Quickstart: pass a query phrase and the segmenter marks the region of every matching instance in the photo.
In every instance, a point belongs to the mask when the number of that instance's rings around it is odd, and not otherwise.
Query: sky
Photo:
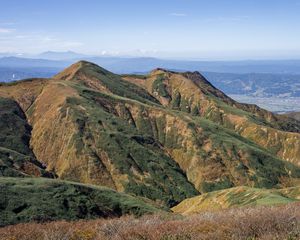
[[[0,0],[0,52],[9,52],[35,54],[46,51],[74,51],[87,54],[100,55],[137,56],[149,56],[166,58],[191,59],[231,59],[300,59],[300,0],[157,0],[18,0]]]

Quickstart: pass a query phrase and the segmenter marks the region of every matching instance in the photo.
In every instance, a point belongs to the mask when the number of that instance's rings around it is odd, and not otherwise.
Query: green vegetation
[[[189,214],[193,214],[202,212],[210,210],[216,210],[235,207],[256,206],[262,206],[264,205],[271,206],[290,203],[299,201],[300,194],[299,191],[300,187],[294,188],[288,188],[280,190],[270,190],[254,188],[244,187],[236,187],[219,191],[215,191],[191,198],[185,200],[173,208],[172,209],[175,213]]]
[[[44,179],[40,178],[0,178],[0,187],[1,191],[0,206],[0,226],[19,223],[21,222],[42,221],[58,220],[63,219],[67,220],[86,219],[92,219],[102,217],[116,217],[128,214],[132,214],[138,216],[145,214],[149,214],[161,211],[157,208],[147,203],[140,198],[133,197],[129,195],[123,194],[104,187],[99,187],[57,180]]]
[[[0,176],[15,176],[22,177],[26,175],[49,176],[52,175],[47,173],[41,163],[36,160],[29,143],[31,135],[31,127],[27,122],[26,117],[24,113],[18,104],[13,100],[4,98],[0,98]]]
[[[123,74],[120,76],[125,77],[129,77],[139,79],[146,80],[147,79],[147,75],[135,74]]]
[[[125,119],[118,117],[115,108],[116,104],[126,104],[112,96],[98,92],[83,89],[78,87],[82,98],[71,98],[67,100],[68,104],[60,111],[64,111],[68,108],[73,110],[71,113],[74,120],[77,122],[79,131],[73,140],[78,141],[79,151],[86,151],[99,152],[99,149],[106,152],[113,165],[118,169],[119,173],[128,176],[128,181],[121,182],[126,192],[151,199],[169,206],[173,206],[187,197],[196,195],[197,191],[187,179],[185,175],[176,162],[167,155],[159,146],[159,142],[154,139],[152,135],[152,127],[150,121],[142,117],[142,112],[147,110],[141,106],[138,119],[133,124],[128,124],[128,119],[134,119],[126,115]],[[87,138],[91,139],[90,146],[86,146],[81,140]],[[84,113],[79,110],[76,110],[76,106],[81,106],[86,109]],[[64,176],[73,180],[72,176]]]
[[[171,104],[172,109],[179,110],[180,108],[181,99],[181,95],[180,93],[176,91],[173,95],[172,98],[172,100],[170,104]]]
[[[164,74],[159,74],[161,75],[158,75],[156,79],[153,83],[152,86],[154,95],[156,92],[159,96],[167,98],[170,98],[170,96],[167,90],[166,89],[166,85],[164,83],[165,78]]]
[[[284,125],[281,118],[257,107],[236,103],[211,85],[198,73],[177,73],[159,70],[145,76],[127,76],[135,79],[126,80],[94,64],[86,62],[79,62],[57,75],[51,80],[43,83],[33,95],[28,93],[33,83],[39,87],[40,82],[29,82],[25,90],[17,84],[11,86],[11,95],[16,101],[0,98],[0,176],[27,177],[54,176],[43,169],[54,170],[60,179],[107,187],[113,190],[72,183],[39,179],[10,179],[13,183],[2,181],[4,191],[7,197],[0,200],[0,210],[5,212],[7,223],[30,221],[29,216],[38,220],[47,220],[107,217],[128,214],[140,215],[157,210],[140,199],[164,208],[172,207],[184,200],[195,196],[201,193],[207,205],[212,206],[215,198],[229,205],[260,205],[292,202],[297,196],[299,190],[262,190],[232,187],[243,186],[271,189],[294,185],[300,178],[300,167],[296,161],[284,161],[281,157],[282,152],[289,154],[286,160],[299,158],[299,135],[277,130],[289,125],[293,128],[298,125],[289,121]],[[26,101],[26,117],[22,109]],[[8,96],[2,90],[0,85],[0,95]]]
[[[16,102],[10,99],[0,98],[0,146],[7,148],[26,155],[33,155],[29,147],[30,136],[31,128],[28,124],[25,115],[22,110]]]
[[[74,81],[78,76],[78,80],[84,84],[86,82],[80,80],[80,75],[88,76],[88,78],[93,79],[98,82],[102,84],[114,94],[120,96],[140,101],[144,103],[153,104],[159,104],[159,102],[146,91],[142,88],[136,85],[129,82],[125,81],[118,75],[112,73],[94,64],[82,61],[83,62],[77,63],[82,66],[80,66],[79,70],[74,77]]]

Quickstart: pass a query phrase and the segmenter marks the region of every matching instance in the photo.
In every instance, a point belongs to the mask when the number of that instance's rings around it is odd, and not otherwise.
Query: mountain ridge
[[[86,61],[80,61],[50,79],[40,79],[17,82],[11,85],[5,84],[0,86],[0,96],[14,99],[23,109],[32,128],[30,145],[38,160],[46,164],[48,170],[56,173],[59,178],[84,183],[107,186],[118,191],[148,198],[166,206],[173,206],[185,199],[198,194],[236,186],[265,187],[269,188],[291,185],[300,178],[299,153],[299,134],[285,131],[298,131],[299,122],[278,116],[252,105],[239,104],[214,87],[198,72],[178,73],[161,69],[155,69],[149,75],[141,76],[134,75],[122,77]],[[273,138],[273,134],[279,137],[273,142],[268,142],[269,138]]]

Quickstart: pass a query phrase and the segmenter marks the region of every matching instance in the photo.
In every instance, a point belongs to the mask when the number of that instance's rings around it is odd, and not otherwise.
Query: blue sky
[[[12,52],[35,53],[51,50],[56,51],[63,51],[70,50],[83,53],[96,54],[155,56],[168,58],[213,59],[243,59],[300,58],[300,0],[148,0],[112,0],[106,1],[96,0],[2,0],[0,11],[0,52]]]

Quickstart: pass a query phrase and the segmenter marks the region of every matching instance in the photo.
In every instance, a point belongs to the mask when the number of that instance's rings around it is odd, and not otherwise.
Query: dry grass
[[[88,221],[67,222],[63,221],[58,222],[22,224],[0,228],[0,239],[3,240],[104,240],[170,240],[215,239],[213,240],[239,239],[252,240],[257,239],[268,240],[273,239],[284,240],[282,239],[293,240],[300,239],[300,203],[294,203],[283,206],[271,207],[241,208],[232,209],[216,212],[207,212],[202,214],[186,217],[175,215],[146,216],[138,219],[131,217],[124,217],[116,219],[103,219]]]

